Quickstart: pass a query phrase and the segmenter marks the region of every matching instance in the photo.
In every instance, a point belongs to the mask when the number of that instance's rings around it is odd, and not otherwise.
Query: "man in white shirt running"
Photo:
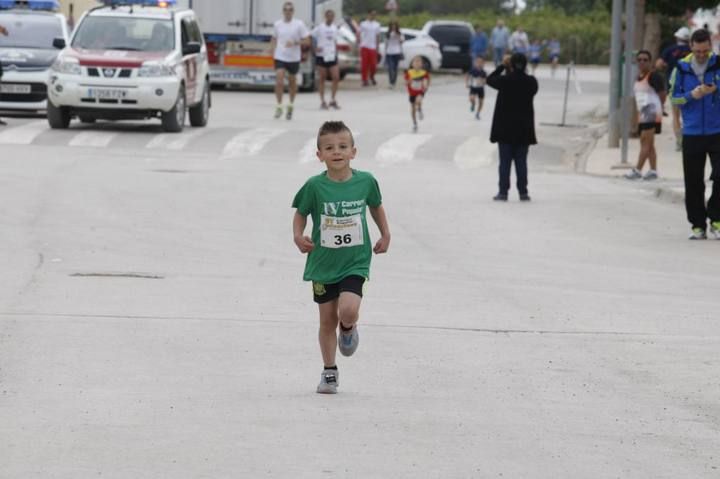
[[[375,76],[378,58],[377,49],[380,42],[381,25],[376,20],[376,12],[372,9],[368,15],[367,19],[360,23],[361,68],[361,74],[363,86],[369,86],[368,79],[374,85],[376,85]]]
[[[337,46],[338,28],[333,23],[336,15],[332,9],[325,12],[325,22],[315,27],[311,33],[315,41],[315,47],[316,63],[319,81],[318,88],[321,101],[321,109],[326,109],[330,108],[339,109],[339,106],[336,100],[336,95],[340,78],[337,53]],[[329,107],[325,100],[325,80],[329,76],[332,82],[331,89],[331,99]]]
[[[275,23],[270,49],[273,54],[276,75],[275,92],[277,103],[275,114],[275,118],[281,118],[283,109],[282,102],[284,90],[284,83],[285,75],[288,74],[289,92],[289,102],[286,112],[286,119],[292,119],[295,98],[297,91],[297,82],[296,78],[302,58],[301,46],[310,46],[310,33],[304,23],[298,19],[293,19],[294,7],[292,2],[285,2],[283,6],[283,18]]]

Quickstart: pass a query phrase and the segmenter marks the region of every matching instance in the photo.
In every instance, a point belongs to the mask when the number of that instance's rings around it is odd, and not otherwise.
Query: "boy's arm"
[[[302,215],[296,210],[293,219],[293,235],[295,244],[302,253],[307,253],[313,250],[314,244],[311,238],[307,236],[304,236],[304,232],[307,222],[307,217]]]
[[[375,207],[369,207],[370,212],[373,219],[380,231],[381,235],[380,239],[377,241],[373,250],[377,254],[386,253],[389,247],[391,237],[386,214],[382,205]]]

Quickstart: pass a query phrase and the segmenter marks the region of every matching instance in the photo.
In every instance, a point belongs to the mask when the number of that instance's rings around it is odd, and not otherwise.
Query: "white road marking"
[[[118,133],[112,133],[100,131],[85,131],[79,133],[69,142],[68,146],[79,147],[104,147],[108,146],[112,139],[116,137]]]
[[[388,140],[379,146],[374,159],[383,164],[393,164],[409,162],[414,158],[417,149],[432,138],[432,135],[424,134],[400,134]]]
[[[454,154],[454,162],[459,169],[469,169],[489,166],[497,158],[498,154],[497,146],[484,137],[473,136],[469,138],[457,148]]]
[[[3,130],[0,133],[0,144],[7,144],[24,145],[31,144],[34,139],[42,133],[48,130],[49,127],[46,120],[38,120],[19,126]]]
[[[182,150],[194,139],[206,132],[206,129],[200,128],[196,128],[188,132],[186,131],[180,134],[174,133],[161,133],[156,135],[144,148],[154,149]]]
[[[242,156],[251,156],[259,153],[269,141],[287,131],[283,129],[276,129],[258,128],[242,132],[231,139],[226,145],[221,158],[226,159]]]
[[[310,138],[305,144],[300,152],[300,163],[303,164],[310,163],[314,161],[319,161],[316,154],[317,152],[317,138]]]

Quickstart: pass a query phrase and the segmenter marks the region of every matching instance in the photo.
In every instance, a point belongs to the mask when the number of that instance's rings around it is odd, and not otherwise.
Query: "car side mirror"
[[[54,48],[59,49],[64,49],[66,46],[66,42],[64,38],[60,37],[57,37],[53,39],[53,43],[52,44]]]
[[[197,54],[201,52],[202,45],[198,42],[189,42],[184,46],[182,51],[183,55],[188,55]]]

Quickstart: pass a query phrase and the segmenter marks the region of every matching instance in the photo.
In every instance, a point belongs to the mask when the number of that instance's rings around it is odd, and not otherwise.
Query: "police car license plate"
[[[27,94],[31,93],[31,85],[25,84],[0,84],[0,93],[13,94]]]
[[[124,99],[127,95],[127,90],[116,89],[94,88],[89,88],[87,97],[91,98],[104,99]]]
[[[446,45],[441,49],[446,52],[460,52],[461,50],[462,49],[458,46],[452,45]]]

